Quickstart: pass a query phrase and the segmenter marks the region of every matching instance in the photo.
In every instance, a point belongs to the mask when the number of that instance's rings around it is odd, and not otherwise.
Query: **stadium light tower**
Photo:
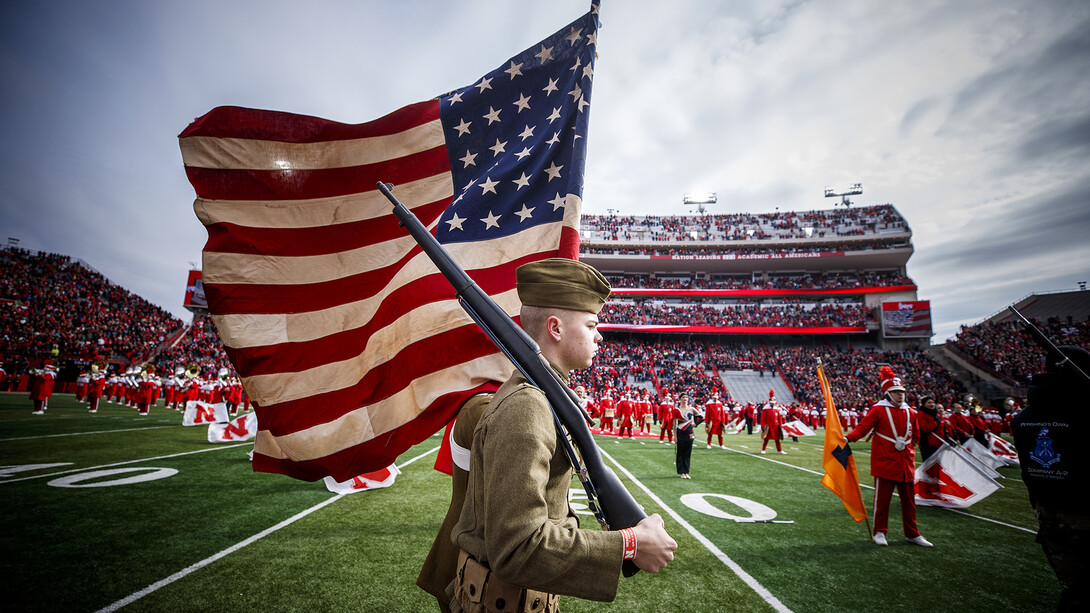
[[[699,213],[703,215],[706,209],[704,205],[717,203],[717,194],[714,192],[694,192],[692,193],[687,193],[683,195],[683,205],[696,205]]]
[[[847,196],[856,195],[861,195],[863,191],[861,183],[853,183],[846,187],[840,186],[825,186],[825,198],[836,197],[842,197],[841,203],[846,207],[850,206],[851,201]]]

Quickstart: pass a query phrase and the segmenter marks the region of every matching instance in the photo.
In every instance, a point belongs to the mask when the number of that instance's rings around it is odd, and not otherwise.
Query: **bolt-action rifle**
[[[634,526],[647,516],[610,468],[606,466],[589,429],[589,419],[574,393],[560,378],[541,354],[538,344],[472,280],[414,214],[391,193],[392,185],[379,182],[378,189],[393,204],[393,213],[455,289],[461,306],[512,362],[531,384],[543,391],[552,410],[559,439],[588,495],[588,505],[605,530],[618,530]],[[625,576],[632,576],[639,570],[631,560],[625,560],[622,569]],[[580,449],[578,457],[571,443]]]

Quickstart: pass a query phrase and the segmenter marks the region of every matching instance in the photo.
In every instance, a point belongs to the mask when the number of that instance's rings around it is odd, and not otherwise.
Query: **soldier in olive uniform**
[[[553,416],[544,394],[516,371],[498,391],[481,417],[474,433],[464,507],[451,537],[461,549],[451,605],[453,611],[556,610],[558,594],[600,601],[614,600],[624,559],[631,559],[639,568],[655,573],[670,561],[677,546],[665,531],[662,519],[656,514],[625,530],[581,529],[567,499],[574,471],[558,440]],[[516,270],[517,291],[523,306],[520,312],[522,326],[539,345],[542,353],[562,379],[568,382],[570,370],[590,367],[602,337],[597,330],[597,315],[609,294],[610,285],[598,271],[577,261],[556,258],[523,265]]]
[[[474,395],[462,405],[450,434],[450,442],[452,461],[452,494],[450,506],[417,578],[417,586],[436,597],[442,613],[450,613],[447,588],[454,579],[459,549],[450,539],[451,530],[459,519],[464,501],[470,463],[469,459],[473,433],[481,415],[492,397],[491,393]]]

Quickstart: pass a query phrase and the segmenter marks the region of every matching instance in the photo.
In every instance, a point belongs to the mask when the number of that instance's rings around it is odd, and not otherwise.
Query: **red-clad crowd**
[[[7,247],[0,250],[0,355],[9,358],[15,356],[34,360],[46,357],[88,360],[101,356],[122,361],[138,361],[149,355],[175,331],[182,327],[182,321],[108,280],[82,263],[64,255],[31,252],[23,249]]]
[[[631,303],[613,303],[606,304],[599,315],[602,323],[646,325],[677,325],[710,327],[721,326],[819,327],[861,327],[867,324],[871,312],[865,306],[857,304],[825,303],[816,305],[782,304],[759,306],[755,303],[734,304],[721,307],[710,306],[706,303],[699,305]]]
[[[613,288],[656,289],[809,289],[835,289],[915,285],[912,280],[896,271],[857,271],[853,272],[812,273],[771,275],[764,279],[753,279],[751,275],[727,276],[717,276],[710,278],[637,275],[606,275]]]
[[[793,255],[879,250],[883,249],[910,248],[912,243],[904,238],[874,238],[870,240],[826,242],[818,244],[770,248],[757,247],[751,248],[727,248],[712,246],[674,246],[666,244],[660,247],[594,244],[591,240],[583,243],[580,248],[580,254],[619,255],[649,255],[692,257],[712,257],[717,258],[735,256],[770,255],[780,257],[789,257]]]
[[[601,233],[605,240],[702,241],[713,240],[759,240],[837,236],[858,236],[882,230],[900,230],[906,228],[904,220],[890,204],[876,206],[799,212],[794,211],[781,213],[677,216],[639,216],[593,215],[585,214],[581,216],[581,231]]]
[[[792,387],[796,398],[802,402],[822,403],[822,396],[816,373],[817,358],[821,358],[836,402],[839,407],[866,408],[875,401],[877,386],[875,372],[880,364],[888,364],[896,371],[909,391],[908,403],[912,403],[916,397],[931,396],[948,406],[967,392],[964,385],[949,371],[933,360],[925,350],[909,349],[901,351],[881,351],[874,348],[831,347],[809,347],[778,348],[774,351],[778,367],[786,380]]]
[[[187,367],[195,364],[200,370],[200,375],[205,378],[225,368],[233,370],[221,340],[211,318],[204,316],[195,317],[187,332],[176,345],[167,347],[155,357],[156,363],[169,370],[175,370],[179,367]]]
[[[1026,384],[1031,376],[1044,370],[1045,352],[1034,340],[1023,324],[1014,320],[1001,323],[985,322],[971,326],[962,326],[955,339],[947,342],[947,348],[953,349],[982,368],[1015,383]],[[1090,321],[1076,321],[1069,317],[1064,319],[1051,318],[1044,322],[1034,321],[1035,325],[1057,345],[1071,345],[1090,349]]]
[[[882,351],[871,347],[865,348],[825,346],[770,347],[761,345],[703,343],[698,341],[676,342],[659,342],[629,338],[624,340],[606,339],[601,345],[593,367],[573,374],[573,386],[583,385],[591,398],[609,394],[621,394],[633,385],[654,388],[659,401],[667,393],[678,394],[686,390],[698,405],[717,393],[726,400],[730,395],[718,375],[723,370],[763,370],[779,373],[792,389],[796,400],[795,408],[801,412],[824,406],[816,371],[817,359],[821,358],[837,406],[842,412],[846,427],[853,427],[860,414],[881,396],[876,374],[880,365],[890,364],[910,391],[910,405],[926,395],[951,408],[965,396],[966,390],[959,380],[922,350]]]

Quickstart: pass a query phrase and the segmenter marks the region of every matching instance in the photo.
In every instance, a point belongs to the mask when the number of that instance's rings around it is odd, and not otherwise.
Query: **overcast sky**
[[[1090,1],[957,0],[948,2],[710,0],[603,0],[589,133],[584,213],[681,214],[683,192],[717,191],[717,213],[832,208],[822,191],[830,183],[863,182],[856,205],[891,203],[909,220],[916,251],[908,264],[922,300],[931,300],[937,343],[1033,292],[1071,289],[1090,278]],[[0,10],[0,86],[4,88],[0,158],[0,241],[18,237],[20,246],[80,257],[107,277],[181,317],[186,270],[197,262],[207,235],[191,209],[194,196],[183,169],[176,136],[193,120],[217,105],[236,105],[313,115],[346,123],[362,122],[468,84],[587,11],[589,0],[439,2],[418,0],[356,2],[217,1],[81,1],[5,2]]]

